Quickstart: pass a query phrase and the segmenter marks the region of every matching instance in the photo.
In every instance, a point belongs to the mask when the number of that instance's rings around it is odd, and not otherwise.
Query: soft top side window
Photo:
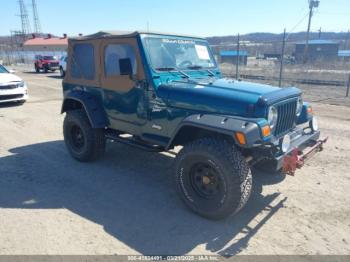
[[[130,59],[131,64],[132,68],[133,74],[137,74],[137,65],[135,53],[131,45],[125,44],[110,44],[105,48],[104,59],[104,68],[105,72],[104,73],[106,77],[114,76],[118,76],[122,75],[120,68],[120,63],[123,62],[123,59]]]
[[[94,47],[93,45],[88,43],[83,43],[85,44],[75,44],[73,48],[73,51],[71,59],[71,75],[73,78],[77,78],[81,79],[81,78],[89,80],[94,80],[95,78],[95,66],[94,51]]]

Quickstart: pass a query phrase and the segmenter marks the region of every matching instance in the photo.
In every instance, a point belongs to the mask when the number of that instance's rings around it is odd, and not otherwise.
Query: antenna
[[[19,0],[20,14],[22,30],[22,35],[23,33],[24,38],[29,34],[31,33],[31,29],[29,21],[28,13],[23,0]]]
[[[42,33],[41,26],[39,18],[38,13],[36,2],[36,0],[32,0],[33,19],[34,25],[34,32],[38,34]]]

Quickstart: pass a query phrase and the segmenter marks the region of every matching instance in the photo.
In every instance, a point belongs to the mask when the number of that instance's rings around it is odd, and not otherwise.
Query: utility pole
[[[281,87],[282,83],[283,66],[284,62],[284,54],[285,50],[286,34],[286,29],[284,29],[283,40],[282,46],[282,50],[280,62],[280,66],[279,83],[279,87]]]
[[[240,36],[238,33],[237,42],[237,51],[236,66],[236,78],[238,81],[239,77],[239,70],[240,54]]]
[[[347,87],[346,96],[347,98],[349,96],[350,86],[350,75],[349,73],[349,78],[347,83]]]
[[[346,51],[348,44],[350,32],[350,30],[348,30],[345,41],[344,46],[344,48]]]
[[[41,33],[42,33],[41,26],[38,13],[37,7],[36,0],[32,0],[33,19],[34,25],[34,32],[38,34]]]
[[[309,37],[311,25],[311,22],[313,14],[313,9],[318,7],[320,1],[318,0],[309,0],[309,14],[308,25],[307,29],[306,40],[304,52],[304,63],[306,63],[308,59],[308,53]]]
[[[319,31],[318,29],[319,35],[318,33],[318,38],[321,39],[322,28],[320,27]]]

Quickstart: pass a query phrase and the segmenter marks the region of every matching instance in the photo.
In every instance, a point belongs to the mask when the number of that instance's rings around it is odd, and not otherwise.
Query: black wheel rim
[[[71,143],[73,147],[76,151],[80,151],[84,146],[85,145],[85,141],[84,134],[82,130],[79,126],[75,125],[73,125],[70,132]]]
[[[196,194],[203,198],[207,199],[211,199],[219,195],[223,187],[221,178],[218,173],[217,169],[211,165],[207,163],[197,163],[191,168],[190,173],[190,177],[191,185]]]

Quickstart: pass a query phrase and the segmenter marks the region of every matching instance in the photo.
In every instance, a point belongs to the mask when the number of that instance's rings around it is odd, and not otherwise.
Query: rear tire
[[[86,162],[95,160],[103,155],[105,151],[105,147],[106,141],[105,136],[104,129],[96,129],[91,127],[89,120],[84,110],[75,110],[71,111],[68,111],[65,118],[63,128],[64,138],[66,146],[72,157],[82,162]]]
[[[65,72],[61,66],[60,68],[60,75],[63,79],[65,76]]]
[[[210,219],[221,219],[231,215],[235,214],[244,207],[248,200],[252,189],[252,175],[249,167],[245,159],[235,145],[223,139],[215,138],[203,138],[186,145],[177,156],[176,163],[176,182],[179,195],[188,207],[197,214]]]
[[[48,73],[48,68],[46,66],[44,69],[45,74],[46,73]]]
[[[35,64],[35,69],[36,73],[40,73],[40,70],[38,66],[36,65]]]

